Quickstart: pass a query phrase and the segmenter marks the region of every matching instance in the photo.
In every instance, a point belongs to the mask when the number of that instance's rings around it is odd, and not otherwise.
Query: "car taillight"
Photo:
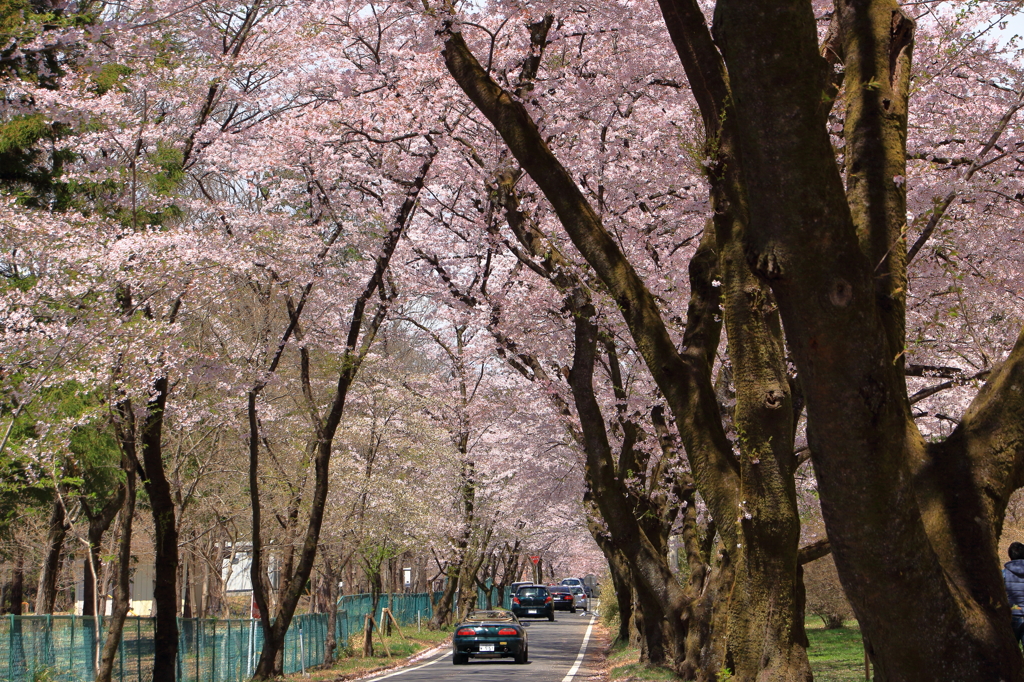
[[[513,597],[512,599],[512,603],[515,604],[520,604],[520,602],[518,598],[517,597]]]
[[[562,598],[566,600],[571,600],[573,597],[570,595],[566,595]]]
[[[513,628],[502,628],[496,633],[500,636],[504,636],[506,635],[513,636],[519,634],[517,630]]]
[[[472,636],[477,634],[475,630],[471,628],[463,628],[458,630],[456,634],[460,636]]]
[[[552,602],[552,598],[550,595],[546,597],[545,602],[546,603]]]

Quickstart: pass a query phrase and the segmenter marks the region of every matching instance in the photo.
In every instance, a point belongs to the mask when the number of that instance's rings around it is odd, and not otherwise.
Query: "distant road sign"
[[[531,554],[530,559],[534,565],[538,564],[540,559],[540,556],[536,556],[532,555]]]

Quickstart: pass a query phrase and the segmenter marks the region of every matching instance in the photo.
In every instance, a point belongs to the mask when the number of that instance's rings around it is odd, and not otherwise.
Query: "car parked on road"
[[[520,582],[514,582],[509,585],[510,594],[514,596],[517,593],[518,589],[524,586],[529,586],[535,584],[531,581],[524,581]]]
[[[576,610],[575,600],[569,586],[557,585],[555,586],[548,586],[548,591],[551,596],[555,610],[565,610],[575,614]]]
[[[539,585],[521,586],[512,599],[511,611],[517,618],[530,617],[538,618],[547,617],[549,621],[554,621],[554,609],[552,596],[546,587]]]
[[[499,658],[512,657],[518,665],[528,663],[528,637],[524,626],[512,612],[502,609],[472,611],[466,620],[457,625],[453,637],[453,665],[467,664],[470,658]]]

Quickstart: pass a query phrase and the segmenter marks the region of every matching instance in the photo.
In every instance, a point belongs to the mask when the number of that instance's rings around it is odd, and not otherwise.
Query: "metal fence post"
[[[211,682],[215,682],[216,676],[217,661],[216,652],[217,637],[216,632],[217,623],[214,619],[211,623],[213,629],[212,638],[211,663],[211,674],[210,678]]]
[[[119,648],[120,670],[120,678],[122,682],[123,682],[124,678],[125,656],[125,642],[124,629],[122,624],[122,628],[120,636]]]
[[[184,671],[183,647],[182,645],[183,641],[182,634],[182,619],[177,617],[179,638],[176,665],[176,678],[177,682],[182,682],[182,678]]]
[[[9,628],[8,663],[8,679],[13,680],[14,664],[14,614],[9,614]]]

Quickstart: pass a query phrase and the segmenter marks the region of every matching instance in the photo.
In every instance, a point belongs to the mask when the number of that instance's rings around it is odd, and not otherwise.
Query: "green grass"
[[[613,669],[610,674],[610,679],[614,680],[621,679],[627,679],[631,681],[669,681],[678,679],[671,669],[654,666],[650,666],[638,663],[629,663]]]
[[[819,618],[808,618],[805,625],[810,645],[808,654],[815,682],[850,682],[864,680],[864,652],[860,629],[855,623],[841,629],[825,630]]]
[[[807,619],[805,626],[810,644],[808,654],[815,682],[859,682],[864,680],[864,656],[862,640],[859,628],[855,622],[841,629],[825,630],[820,619],[815,617]],[[639,653],[637,649],[618,641],[608,652],[607,659],[610,666],[610,680],[660,681],[678,679],[666,668],[644,666],[637,663]]]
[[[328,670],[321,669],[310,671],[308,677],[303,677],[299,674],[285,676],[285,678],[305,682],[331,682],[356,678],[366,674],[396,666],[415,654],[442,643],[452,635],[452,628],[435,631],[424,630],[417,632],[415,624],[403,627],[404,640],[395,630],[391,637],[385,638],[374,632],[374,657],[362,657],[362,633],[357,633],[350,639],[348,648],[340,650],[335,665]],[[388,658],[387,649],[392,654]]]
[[[609,674],[610,680],[651,681],[665,681],[678,679],[670,669],[661,667],[644,665],[637,662],[639,655],[638,649],[629,646],[622,642],[616,642],[609,650],[607,654],[607,660],[612,667]]]
[[[614,664],[626,662],[636,657],[636,649],[632,648],[625,642],[617,640],[611,646],[608,650],[606,657],[609,663]]]

